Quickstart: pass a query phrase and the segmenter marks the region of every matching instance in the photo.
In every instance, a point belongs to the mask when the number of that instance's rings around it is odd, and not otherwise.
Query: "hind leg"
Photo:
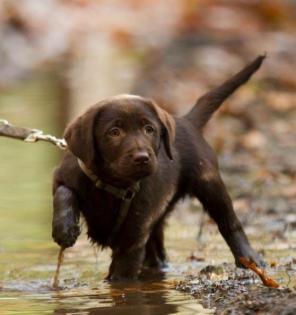
[[[264,263],[256,252],[251,247],[242,226],[233,209],[232,202],[224,184],[218,172],[218,168],[214,165],[206,165],[195,183],[194,194],[200,201],[205,209],[217,224],[220,232],[230,248],[235,258],[236,265],[242,267],[238,259],[243,256],[250,259],[260,265],[263,265]]]

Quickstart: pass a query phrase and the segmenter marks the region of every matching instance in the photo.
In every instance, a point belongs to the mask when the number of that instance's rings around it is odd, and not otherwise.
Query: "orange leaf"
[[[247,268],[251,269],[253,271],[258,275],[265,286],[274,288],[278,288],[279,286],[279,284],[274,280],[266,275],[265,271],[257,266],[255,262],[253,262],[248,259],[244,257],[240,257],[240,260],[241,264]]]

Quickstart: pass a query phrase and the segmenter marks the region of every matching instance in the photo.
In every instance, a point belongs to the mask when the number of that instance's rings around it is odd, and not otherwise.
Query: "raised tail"
[[[223,84],[211,90],[202,96],[198,99],[195,105],[189,113],[184,116],[193,123],[198,129],[202,129],[206,124],[209,120],[214,112],[220,107],[225,99],[229,96],[239,87],[247,81],[260,67],[266,55],[260,55],[243,69],[231,78],[223,83]]]

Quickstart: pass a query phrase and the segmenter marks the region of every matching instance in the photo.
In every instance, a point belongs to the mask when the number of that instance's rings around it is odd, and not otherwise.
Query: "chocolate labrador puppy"
[[[74,244],[80,232],[79,219],[80,213],[84,216],[88,229],[88,235],[91,241],[103,247],[110,247],[112,251],[112,261],[109,271],[108,280],[136,279],[143,265],[154,267],[162,267],[166,260],[164,244],[164,226],[166,219],[178,200],[186,196],[198,198],[205,209],[218,225],[219,230],[232,251],[237,265],[242,255],[260,264],[261,260],[251,247],[240,223],[234,212],[231,200],[219,173],[218,163],[214,153],[203,137],[202,130],[211,116],[228,96],[249,79],[262,63],[264,56],[260,56],[229,80],[201,97],[191,111],[183,117],[174,117],[159,107],[153,100],[133,95],[120,95],[106,99],[91,107],[82,115],[73,121],[67,128],[64,135],[68,145],[68,149],[60,165],[55,171],[53,191],[54,195],[53,238],[61,247],[66,248]]]

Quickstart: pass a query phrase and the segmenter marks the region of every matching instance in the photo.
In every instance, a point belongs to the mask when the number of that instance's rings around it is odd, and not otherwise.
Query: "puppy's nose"
[[[150,160],[149,155],[147,152],[141,151],[142,152],[138,152],[133,155],[133,159],[134,163],[138,165],[143,164],[147,164],[149,161]]]

